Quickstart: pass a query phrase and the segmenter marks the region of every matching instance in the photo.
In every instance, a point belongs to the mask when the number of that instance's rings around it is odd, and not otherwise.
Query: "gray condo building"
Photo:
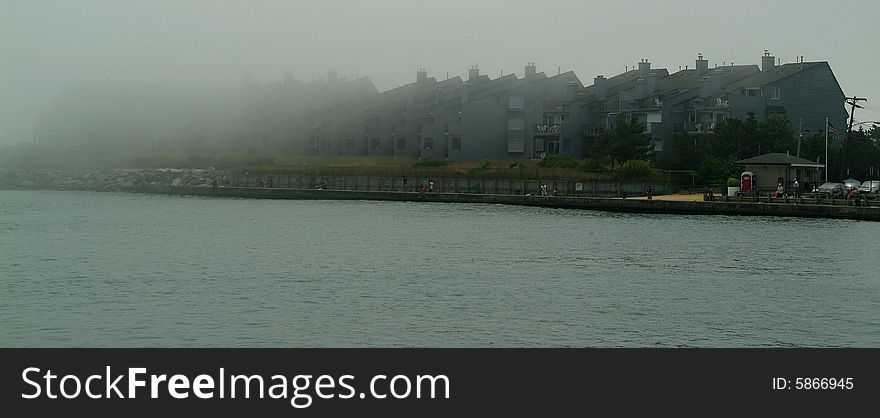
[[[784,114],[789,118],[796,132],[805,135],[824,131],[826,117],[833,126],[844,126],[847,116],[844,106],[844,94],[827,62],[802,62],[778,65],[775,58],[766,52],[760,65],[726,65],[710,68],[708,60],[698,57],[693,68],[686,68],[670,74],[667,69],[652,69],[648,60],[642,60],[635,69],[607,79],[601,75],[596,77],[593,84],[579,91],[578,97],[569,103],[573,117],[569,119],[569,131],[583,130],[586,146],[620,114],[637,119],[646,126],[645,132],[653,138],[655,152],[669,152],[667,144],[673,135],[685,132],[693,134],[711,133],[717,123],[730,118],[744,119],[753,112],[760,121],[772,114]]]
[[[647,58],[618,75],[596,76],[588,87],[571,71],[547,76],[530,62],[520,77],[511,73],[492,79],[473,65],[466,78],[454,77],[439,81],[420,68],[413,82],[381,93],[366,76],[347,81],[332,71],[325,80],[302,82],[286,76],[283,81],[265,84],[249,82],[230,90],[162,88],[151,86],[85,85],[64,93],[41,115],[36,134],[41,143],[86,145],[101,149],[135,152],[221,153],[229,151],[254,155],[379,156],[430,157],[453,160],[505,159],[538,159],[559,153],[577,158],[586,156],[596,136],[620,115],[642,121],[657,153],[670,152],[669,140],[678,133],[702,134],[712,132],[717,122],[754,113],[759,120],[774,114],[786,114],[795,130],[805,136],[824,131],[826,118],[840,130],[845,124],[844,94],[827,62],[799,62],[783,64],[766,52],[758,65],[712,65],[700,55],[693,64],[672,72],[664,68],[653,68]]]
[[[806,135],[825,131],[825,117],[835,126],[843,126],[847,119],[843,92],[827,62],[803,62],[780,64],[766,52],[760,65],[716,65],[710,68],[709,61],[700,55],[693,65],[671,73],[665,68],[653,68],[645,58],[630,70],[608,78],[601,75],[595,77],[592,85],[584,86],[572,71],[550,76],[537,72],[534,63],[527,64],[522,79],[511,73],[494,79],[480,73],[476,66],[470,69],[467,81],[457,77],[442,81],[429,77],[424,69],[419,69],[415,82],[379,94],[359,107],[343,106],[332,109],[334,128],[329,133],[325,128],[317,141],[313,135],[313,149],[317,154],[431,157],[454,160],[501,159],[537,159],[557,153],[582,158],[597,135],[620,115],[640,121],[653,140],[655,153],[668,152],[670,138],[678,133],[702,134],[712,132],[716,124],[729,118],[745,118],[753,112],[760,121],[772,114],[785,114],[797,132]],[[318,145],[323,141],[341,144],[335,147]]]

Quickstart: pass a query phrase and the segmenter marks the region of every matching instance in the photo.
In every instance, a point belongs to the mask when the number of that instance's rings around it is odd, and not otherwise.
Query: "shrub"
[[[727,186],[730,187],[738,187],[740,186],[740,182],[738,179],[731,177],[727,179]]]
[[[413,166],[417,168],[434,167],[447,167],[447,161],[434,157],[423,157],[418,159]]]
[[[563,155],[552,155],[545,158],[538,162],[538,166],[545,168],[557,168],[574,169],[579,166],[579,161],[569,156]]]
[[[606,156],[604,157],[591,157],[584,160],[583,165],[583,169],[588,170],[603,170],[608,169],[611,163],[611,158]]]
[[[620,178],[633,179],[643,179],[651,177],[651,168],[648,162],[639,160],[629,160],[624,162],[617,173]]]
[[[491,163],[488,159],[484,159],[479,162],[479,163],[475,168],[476,171],[486,171],[490,169],[491,169]]]

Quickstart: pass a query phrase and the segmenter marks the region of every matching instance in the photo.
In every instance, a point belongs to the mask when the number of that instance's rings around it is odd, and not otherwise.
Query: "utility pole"
[[[847,150],[849,141],[852,131],[854,120],[854,112],[856,108],[864,108],[856,103],[863,101],[867,101],[867,99],[854,96],[850,98],[845,98],[845,103],[851,106],[851,110],[849,118],[849,123],[847,131],[847,135],[844,142],[843,147],[843,160],[841,166],[841,177],[843,177],[845,168],[847,164]]]

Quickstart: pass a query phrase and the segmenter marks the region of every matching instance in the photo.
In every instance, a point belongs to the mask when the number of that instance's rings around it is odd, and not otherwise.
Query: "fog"
[[[282,112],[270,97],[283,85],[306,86],[333,71],[346,80],[362,79],[363,94],[388,90],[414,81],[419,67],[438,80],[465,75],[472,64],[491,77],[512,73],[522,76],[524,64],[532,62],[549,75],[573,70],[585,85],[597,74],[613,75],[647,57],[654,67],[674,70],[693,63],[698,52],[714,63],[758,64],[765,48],[785,62],[794,62],[799,55],[807,61],[829,61],[845,94],[869,98],[856,115],[856,121],[880,120],[880,58],[876,52],[880,3],[869,0],[854,0],[831,3],[812,0],[786,1],[585,1],[581,0],[531,1],[340,1],[336,0],[256,1],[151,0],[147,1],[66,1],[0,0],[0,145],[32,142],[41,119],[64,105],[87,116],[97,109],[116,109],[118,127],[134,110],[146,120],[164,120],[169,135],[154,130],[140,134],[176,142],[193,119],[221,133],[235,131],[228,125],[241,122],[224,116],[242,113],[236,108],[259,90],[262,102],[248,111]],[[291,87],[287,92],[300,98],[298,106],[315,98]],[[81,117],[77,123],[95,123],[94,132],[115,127]],[[196,132],[192,136],[213,136],[213,132]],[[125,127],[112,132],[125,135]]]

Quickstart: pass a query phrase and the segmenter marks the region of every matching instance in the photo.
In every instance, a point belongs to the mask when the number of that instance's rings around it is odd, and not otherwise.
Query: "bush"
[[[624,162],[617,173],[620,178],[631,179],[645,179],[651,177],[651,168],[649,162],[638,160],[629,160]]]
[[[436,167],[447,167],[447,161],[434,157],[423,157],[418,159],[413,166],[417,168]]]
[[[591,157],[584,160],[583,165],[583,170],[607,170],[611,163],[611,158],[606,156],[604,157]]]
[[[523,164],[519,162],[512,162],[509,164],[509,168],[512,169],[523,169],[527,167]]]
[[[738,179],[731,177],[727,179],[727,186],[730,187],[738,187],[740,186],[740,182]]]
[[[563,155],[553,155],[545,158],[538,162],[538,166],[545,168],[553,168],[576,169],[579,165],[579,161],[569,156]]]
[[[479,162],[479,163],[475,168],[476,171],[486,171],[490,169],[491,169],[491,163],[488,159],[484,159]]]

